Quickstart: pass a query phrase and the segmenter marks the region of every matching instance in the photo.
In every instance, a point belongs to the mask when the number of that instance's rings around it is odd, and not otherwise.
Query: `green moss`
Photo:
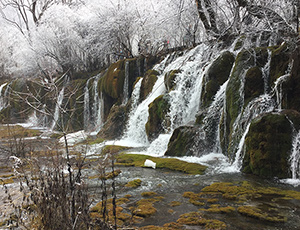
[[[218,206],[220,205],[212,205],[210,208],[206,209],[200,209],[200,211],[203,211],[211,213],[230,213],[235,211],[235,208],[231,206],[223,207]]]
[[[204,79],[204,83],[205,87],[202,92],[203,92],[201,96],[202,105],[204,106],[208,106],[212,101],[215,95],[219,89],[222,84],[228,79],[235,59],[234,55],[231,52],[227,51],[223,53],[212,63],[212,64],[207,72]]]
[[[165,154],[167,156],[188,156],[193,154],[192,149],[195,143],[194,137],[198,135],[197,134],[198,128],[191,127],[187,126],[183,126],[175,129],[170,139],[168,144],[168,148]]]
[[[163,168],[186,173],[195,175],[196,174],[203,174],[204,172],[207,167],[199,164],[185,162],[177,159],[167,158],[158,158],[145,155],[135,154],[120,154],[116,157],[117,161],[117,164],[131,166],[143,167],[145,160],[147,159],[151,160],[156,163],[156,168]]]
[[[225,125],[226,129],[223,136],[228,137],[223,145],[224,146],[228,146],[228,149],[226,149],[226,153],[228,150],[229,157],[233,156],[235,152],[234,146],[236,145],[234,138],[236,137],[231,136],[233,129],[233,124],[237,117],[240,113],[243,107],[243,98],[240,97],[240,92],[241,82],[243,79],[246,70],[253,66],[255,64],[254,59],[254,55],[250,51],[243,49],[237,56],[233,70],[228,82],[226,90],[226,123]],[[227,145],[230,143],[231,145]]]
[[[151,92],[156,81],[157,81],[159,73],[156,71],[151,69],[149,70],[148,70],[143,78],[141,85],[140,94],[140,101],[142,101],[146,99],[146,98]]]
[[[136,179],[132,181],[130,181],[124,186],[131,188],[136,188],[140,186],[142,182],[140,179]]]
[[[0,185],[3,185],[10,184],[14,183],[14,179],[12,176],[11,178],[5,179],[0,179]]]
[[[234,46],[234,51],[236,51],[242,48],[243,47],[246,36],[244,36],[244,35],[240,37],[236,43],[235,48]]]
[[[178,201],[173,201],[169,203],[169,206],[173,207],[180,206],[182,203]]]
[[[170,106],[168,98],[166,95],[162,95],[158,97],[149,105],[149,113],[148,120],[145,126],[147,136],[148,136],[149,141],[151,141],[157,138],[159,134],[165,131],[169,125],[167,119],[167,113],[169,112]]]
[[[34,137],[39,136],[41,135],[41,131],[32,129],[28,129],[23,127],[19,125],[12,125],[14,126],[8,125],[10,126],[1,126],[0,129],[0,138],[17,138]]]
[[[125,59],[124,59],[110,65],[110,66],[105,74],[104,74],[102,82],[101,80],[102,91],[103,91],[112,98],[116,99],[120,98],[123,92],[123,87],[125,75],[125,70],[124,72],[125,64]]]
[[[159,200],[152,198],[148,199],[142,199],[137,202],[137,207],[133,210],[133,214],[142,217],[148,217],[152,215],[157,212],[156,208],[154,208],[153,204]]]
[[[264,82],[261,70],[259,67],[251,67],[246,73],[245,79],[244,94],[244,99],[245,101],[244,105],[245,107],[248,103],[250,101],[254,98],[264,93]]]
[[[164,79],[164,83],[168,91],[174,90],[172,89],[175,87],[176,83],[175,81],[178,74],[182,72],[179,70],[172,70],[170,71],[169,72],[165,74]]]
[[[288,67],[288,65],[290,61],[290,55],[289,47],[288,43],[283,43],[281,46],[277,47],[270,47],[270,48],[272,51],[270,67],[270,81],[271,83],[275,82],[277,78],[285,74],[286,71]]]
[[[114,105],[110,110],[105,122],[100,131],[97,135],[97,137],[104,139],[117,139],[121,137],[125,129],[128,113],[128,106],[120,106]]]
[[[284,114],[274,114],[266,114],[252,122],[248,133],[246,137],[246,154],[243,161],[244,172],[249,172],[264,177],[275,177],[284,178],[288,177],[288,170],[289,166],[288,159],[293,137],[292,134],[292,128],[289,121]]]
[[[149,197],[157,195],[157,193],[152,191],[148,192],[143,192],[141,195],[144,197]]]
[[[190,212],[192,213],[188,213],[181,215],[177,222],[184,225],[201,226],[205,226],[205,229],[219,229],[219,230],[223,229],[227,229],[227,227],[225,223],[221,221],[212,219],[207,219],[203,218],[202,214],[198,212]]]
[[[101,152],[103,154],[109,154],[107,153],[114,154],[120,152],[124,150],[127,150],[129,147],[114,145],[107,145],[104,147],[103,148]]]
[[[253,206],[242,206],[237,208],[238,212],[242,214],[247,216],[256,218],[262,220],[278,223],[285,222],[287,221],[287,218],[284,216],[275,212],[273,208],[270,212],[270,209],[269,212],[265,212],[261,209]]]
[[[103,177],[103,175],[98,175],[90,176],[89,179],[104,179],[106,180],[111,179],[117,177],[120,173],[121,175],[121,171],[122,170],[118,169],[113,172],[106,173]]]

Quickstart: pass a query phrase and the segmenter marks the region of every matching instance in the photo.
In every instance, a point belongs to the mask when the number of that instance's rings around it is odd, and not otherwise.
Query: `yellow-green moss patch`
[[[39,130],[29,129],[23,127],[19,125],[16,125],[12,126],[0,126],[0,139],[7,138],[13,138],[11,137],[17,138],[34,137],[38,136],[42,133]]]
[[[130,181],[124,186],[132,188],[136,188],[140,186],[142,182],[140,179],[136,179],[132,181]]]
[[[217,229],[221,230],[222,229],[226,229],[226,224],[223,222],[218,220],[212,219],[207,219],[203,218],[202,214],[198,212],[190,212],[192,213],[187,213],[180,216],[180,217],[177,221],[179,224],[197,226],[205,226],[205,229]]]
[[[213,213],[230,213],[235,211],[235,208],[231,206],[223,207],[218,206],[220,205],[212,205],[210,208],[206,209],[202,209],[199,211],[203,211]]]
[[[148,191],[150,192],[144,192],[140,194],[144,197],[149,197],[157,195],[157,193],[152,191]]]
[[[284,216],[278,213],[273,210],[271,210],[267,212],[263,211],[263,210],[253,206],[242,206],[237,209],[240,214],[256,218],[262,220],[279,223],[282,222],[286,222],[287,220],[288,219]]]
[[[169,206],[173,207],[180,206],[182,203],[178,201],[173,201],[169,203]]]
[[[185,162],[177,159],[171,158],[160,158],[137,154],[126,154],[122,153],[117,156],[117,164],[121,165],[130,166],[143,167],[144,165],[145,160],[147,159],[151,160],[156,163],[156,168],[162,168],[183,172],[185,173],[194,175],[199,174],[203,174],[205,170],[208,167],[198,164]]]

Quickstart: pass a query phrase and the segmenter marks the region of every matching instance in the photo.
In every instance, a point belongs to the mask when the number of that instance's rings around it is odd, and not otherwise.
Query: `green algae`
[[[144,165],[145,160],[147,159],[151,160],[156,163],[156,168],[161,168],[173,170],[195,175],[198,174],[203,174],[205,170],[208,167],[198,164],[185,162],[177,159],[171,158],[160,158],[137,154],[123,154],[125,153],[117,155],[116,158],[116,164],[119,165],[130,166],[143,167]]]

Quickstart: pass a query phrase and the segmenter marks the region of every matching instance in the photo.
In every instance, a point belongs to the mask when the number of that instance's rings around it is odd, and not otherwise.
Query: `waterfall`
[[[264,67],[262,68],[262,72],[264,83],[264,94],[268,93],[269,85],[269,76],[270,72],[271,56],[272,52],[268,49],[268,60]]]
[[[164,76],[165,75],[161,74],[153,87],[153,89],[150,95],[141,103],[136,107],[132,108],[126,129],[126,130],[122,138],[123,140],[137,144],[142,145],[149,145],[149,144],[145,130],[145,125],[148,119],[148,107],[150,103],[154,101],[155,97],[156,98],[166,91],[164,83]],[[140,94],[136,92],[140,90],[141,82],[140,80],[140,83],[135,85],[134,93],[136,96]],[[133,100],[138,101],[137,97]]]
[[[0,111],[4,109],[5,108],[7,103],[6,104],[6,99],[4,94],[2,93],[3,89],[7,84],[8,83],[5,83],[1,85],[0,88]]]
[[[125,61],[125,76],[123,88],[123,99],[122,104],[125,105],[127,104],[129,97],[129,61]]]
[[[167,150],[167,146],[174,129],[178,127],[195,121],[195,118],[200,106],[199,101],[201,93],[203,78],[208,68],[207,63],[211,57],[212,51],[210,48],[203,44],[202,44],[174,61],[166,66],[163,73],[168,73],[169,71],[178,69],[180,72],[176,77],[174,90],[170,91],[168,95],[170,107],[169,113],[167,115],[170,119],[170,127],[166,128],[166,134],[159,135],[157,139],[153,141],[147,151],[148,154],[155,154],[162,155]]]
[[[285,74],[277,78],[277,80],[275,81],[273,90],[275,91],[277,104],[279,112],[280,111],[282,110],[282,103],[283,95],[282,84],[286,81],[287,81],[290,76],[293,65],[293,61],[291,62],[290,62],[286,71]]]
[[[238,137],[241,136],[240,140],[239,138],[239,143],[235,152],[235,156],[234,161],[232,165],[235,168],[239,170],[242,166],[241,163],[243,159],[244,155],[243,154],[243,148],[245,140],[245,138],[249,130],[252,120],[256,118],[259,114],[266,113],[274,111],[275,107],[275,104],[270,94],[264,94],[254,99],[250,102],[249,103],[244,110],[238,117],[235,121],[233,126],[234,130],[232,136]]]
[[[90,77],[86,83],[84,90],[84,122],[83,120],[84,124],[84,130],[87,131],[88,131],[89,127],[90,115],[90,108],[89,91],[89,83],[91,79]]]
[[[91,135],[96,135],[100,130],[103,124],[103,114],[104,104],[101,92],[99,96],[98,87],[98,82],[101,75],[100,74],[88,79],[88,80],[84,89],[84,130],[87,132],[91,132]],[[90,81],[93,80],[93,82],[90,90]]]
[[[292,175],[292,179],[299,179],[300,173],[300,169],[299,165],[300,161],[300,132],[298,132],[297,135],[295,135],[292,145],[292,151],[290,159],[291,169]]]
[[[93,85],[94,96],[93,101],[94,102],[93,107],[94,127],[93,129],[96,135],[99,132],[103,124],[103,115],[104,103],[101,91],[100,95],[99,97],[98,87],[98,83],[100,76],[101,75],[97,75],[94,80]]]
[[[57,124],[60,116],[62,101],[63,103],[64,93],[64,86],[59,93],[58,97],[57,98],[55,110],[53,117],[53,121],[50,128],[50,131],[53,131]]]
[[[279,111],[283,110],[282,109],[282,104],[283,94],[282,87],[282,83],[286,81],[290,75],[288,74],[286,74],[282,76],[277,79],[274,84],[276,85],[274,85],[274,89],[276,96],[276,101],[278,108]]]
[[[221,152],[220,141],[220,123],[222,112],[224,110],[226,95],[226,90],[229,80],[227,80],[220,88],[217,92],[212,103],[209,108],[206,116],[203,121],[204,123],[204,129],[210,129],[207,131],[213,131],[215,138],[214,136],[215,141],[216,139],[214,147],[213,152]],[[217,125],[217,126],[219,128],[213,127]]]

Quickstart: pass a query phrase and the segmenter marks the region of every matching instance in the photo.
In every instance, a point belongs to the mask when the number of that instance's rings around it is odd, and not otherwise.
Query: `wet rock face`
[[[246,74],[245,78],[244,97],[245,104],[254,98],[264,93],[264,83],[261,69],[260,68],[256,66],[249,69]]]
[[[246,173],[251,173],[259,176],[271,178],[272,177],[286,178],[290,175],[289,168],[289,162],[288,162],[292,144],[293,134],[293,129],[291,123],[288,119],[286,114],[282,113],[268,113],[256,119],[252,122],[248,133],[246,137],[246,153],[243,162],[243,171]],[[293,119],[299,120],[300,116],[298,115]]]
[[[176,79],[177,75],[182,71],[179,70],[173,70],[165,74],[164,81],[164,83],[166,87],[167,91],[171,91],[176,85]]]
[[[170,106],[167,95],[162,95],[158,97],[149,105],[149,115],[148,120],[145,127],[146,129],[146,133],[148,137],[149,141],[152,141],[158,137],[160,133],[165,133],[165,132],[169,125],[167,114],[168,114]]]
[[[124,131],[126,124],[128,109],[128,107],[120,106],[113,106],[111,109],[110,113],[104,125],[101,129],[97,136],[106,139],[116,139],[121,137]]]
[[[157,71],[153,70],[148,70],[143,78],[140,93],[140,101],[142,101],[146,99],[146,98],[151,92],[156,81],[157,81],[157,77],[159,73]]]
[[[193,155],[192,146],[193,148],[194,142],[194,138],[197,134],[197,130],[193,127],[183,126],[176,129],[175,129],[169,142],[167,151],[166,151],[165,155],[170,156],[175,156],[179,157],[184,156],[188,156]]]
[[[202,102],[204,106],[206,106],[210,104],[221,85],[228,79],[235,59],[234,55],[231,52],[227,51],[223,53],[212,63],[204,79],[205,83],[204,85],[205,85],[202,96]]]

